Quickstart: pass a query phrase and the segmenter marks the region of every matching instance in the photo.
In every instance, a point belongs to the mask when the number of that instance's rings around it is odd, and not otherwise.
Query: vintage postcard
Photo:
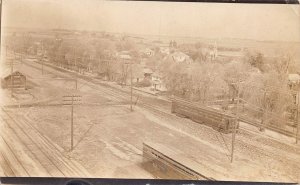
[[[191,179],[220,181],[300,182],[300,29],[299,4],[255,4],[121,1],[77,0],[2,0],[1,40],[0,137],[0,177],[82,177],[148,179]]]

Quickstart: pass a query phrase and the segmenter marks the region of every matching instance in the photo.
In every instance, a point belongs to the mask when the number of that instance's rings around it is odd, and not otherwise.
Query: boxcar
[[[155,178],[166,179],[170,179],[193,180],[215,180],[214,178],[208,177],[202,173],[204,167],[198,165],[198,163],[193,160],[186,154],[174,148],[156,143],[148,142],[143,144],[143,161],[142,165],[144,169],[151,173]]]
[[[237,129],[239,125],[238,125],[234,116],[234,115],[222,112],[209,107],[201,106],[184,100],[178,99],[173,99],[172,102],[171,112],[177,115],[178,116],[188,118],[198,123],[200,123],[211,127],[214,129],[224,133],[228,133],[233,132],[235,125]]]

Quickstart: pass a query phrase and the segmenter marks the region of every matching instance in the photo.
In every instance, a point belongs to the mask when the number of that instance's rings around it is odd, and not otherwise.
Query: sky
[[[151,35],[183,36],[192,37],[215,38],[219,39],[226,38],[233,38],[263,40],[290,41],[300,41],[300,26],[299,5],[241,4],[203,3],[163,2],[108,1],[92,0],[3,0],[2,27],[17,27],[50,29],[55,28],[68,29],[91,30],[112,32]]]

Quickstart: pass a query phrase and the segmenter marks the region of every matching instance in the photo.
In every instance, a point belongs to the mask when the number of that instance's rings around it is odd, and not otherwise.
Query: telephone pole
[[[39,58],[40,62],[42,75],[44,74],[44,63],[43,56],[42,54]]]
[[[267,91],[268,90],[264,89],[263,101],[262,114],[262,118],[261,122],[260,131],[264,131],[265,123],[266,120],[268,115],[266,108],[266,106],[264,108],[265,103],[266,104],[266,99]]]
[[[240,89],[240,81],[238,81],[237,86],[237,98],[236,111],[235,118],[234,127],[232,135],[232,143],[231,147],[232,145],[231,152],[231,163],[233,162],[234,154],[234,148],[236,136],[237,127],[239,123],[238,122],[239,119],[238,114],[238,110],[239,112],[238,107],[239,109],[240,95],[239,97],[240,91],[239,93]]]
[[[16,54],[14,50],[14,59],[11,59],[10,66],[11,64],[11,78],[10,76],[11,84],[11,98],[13,98],[13,93],[14,79],[13,71],[14,69],[13,70],[14,60],[16,60]]]
[[[42,46],[40,47],[42,47],[41,56],[41,61],[42,65],[41,63],[42,76],[44,73],[44,45],[42,42]]]
[[[133,111],[133,100],[132,102],[133,96],[133,79],[132,64],[132,60],[129,61],[131,62],[127,62],[124,64],[130,65],[130,110]],[[126,71],[126,79],[125,79],[127,82],[127,68]]]
[[[11,67],[11,78],[10,76],[11,84],[11,99],[13,96],[13,61],[12,59],[10,63]]]
[[[73,140],[74,136],[74,126],[73,122],[74,118],[73,119],[74,111],[74,105],[78,105],[81,100],[82,96],[80,95],[67,95],[62,97],[64,98],[63,101],[64,101],[63,105],[70,106],[71,106],[71,139],[70,137],[71,141],[70,151],[74,150],[73,149],[74,144]]]
[[[299,103],[300,99],[299,95],[300,97],[300,92],[298,92],[297,95],[297,108],[296,112],[297,110],[296,114],[297,122],[296,137],[296,145],[298,143],[298,139],[299,131],[300,127],[299,129],[300,126],[299,121],[300,123],[299,114],[299,104],[300,102]]]
[[[133,104],[132,106],[133,102],[132,103],[133,90],[133,86],[132,88],[133,82],[132,67],[132,61],[130,61],[130,66],[131,76],[131,80],[130,78],[131,84],[130,82],[131,87],[130,90],[131,88],[131,93],[129,94],[131,94],[130,109],[132,112],[133,110],[133,106],[132,108]]]

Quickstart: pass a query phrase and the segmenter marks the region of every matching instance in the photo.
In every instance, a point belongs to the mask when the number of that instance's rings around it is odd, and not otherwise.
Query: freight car
[[[214,129],[224,133],[228,133],[233,132],[235,125],[237,129],[239,126],[234,116],[234,115],[222,112],[209,107],[202,106],[180,99],[175,98],[177,99],[172,99],[172,103],[171,112],[177,115],[178,116],[187,118],[199,123],[212,127]]]
[[[142,165],[144,169],[151,173],[155,178],[164,179],[170,179],[193,180],[208,180],[213,181],[216,180],[202,173],[206,171],[205,167],[197,165],[198,163],[192,159],[187,154],[180,151],[175,148],[161,144],[157,143],[148,142],[143,144],[143,161]]]

